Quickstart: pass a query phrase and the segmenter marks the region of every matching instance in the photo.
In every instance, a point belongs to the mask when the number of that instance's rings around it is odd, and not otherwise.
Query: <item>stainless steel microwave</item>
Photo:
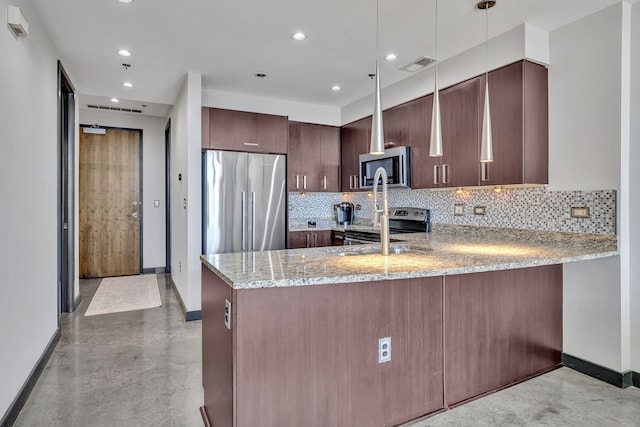
[[[375,172],[379,167],[383,167],[387,173],[388,179],[387,183],[388,187],[410,187],[410,147],[401,146],[388,149],[381,155],[363,154],[359,155],[360,171],[360,188],[373,188]]]

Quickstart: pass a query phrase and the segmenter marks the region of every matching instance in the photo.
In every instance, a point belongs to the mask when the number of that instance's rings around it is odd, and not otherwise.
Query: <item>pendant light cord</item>
[[[376,44],[375,55],[376,73],[378,73],[377,66],[378,62],[379,44],[379,0],[377,0],[376,3]]]
[[[489,5],[488,2],[485,8],[485,66],[487,83],[488,85],[488,17]]]

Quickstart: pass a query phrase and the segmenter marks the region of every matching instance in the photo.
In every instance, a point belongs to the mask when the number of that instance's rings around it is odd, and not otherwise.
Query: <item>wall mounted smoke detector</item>
[[[19,7],[8,5],[8,10],[7,17],[9,26],[17,37],[28,37],[28,23],[26,19],[22,13]]]

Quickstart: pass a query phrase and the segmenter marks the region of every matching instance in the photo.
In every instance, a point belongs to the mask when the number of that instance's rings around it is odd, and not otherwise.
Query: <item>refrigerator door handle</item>
[[[256,242],[255,241],[255,222],[256,214],[255,216],[256,211],[255,206],[255,192],[251,192],[252,198],[252,203],[251,224],[251,235],[252,247],[252,251],[255,251]]]
[[[243,192],[241,192],[241,214],[242,218],[241,231],[241,251],[246,251],[245,240],[246,242],[246,213],[245,209],[246,201],[246,194],[243,190]]]

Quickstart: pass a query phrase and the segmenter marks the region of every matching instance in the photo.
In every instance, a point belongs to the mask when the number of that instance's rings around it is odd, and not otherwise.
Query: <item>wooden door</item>
[[[79,187],[80,239],[80,277],[101,277],[140,274],[140,268],[140,147],[141,131],[131,130],[107,129],[105,135],[80,133]]]
[[[302,186],[302,191],[311,192],[318,192],[322,188],[321,183],[322,179],[321,175],[322,171],[321,130],[321,126],[307,123],[303,123],[301,129],[301,142],[302,152],[301,156]]]

